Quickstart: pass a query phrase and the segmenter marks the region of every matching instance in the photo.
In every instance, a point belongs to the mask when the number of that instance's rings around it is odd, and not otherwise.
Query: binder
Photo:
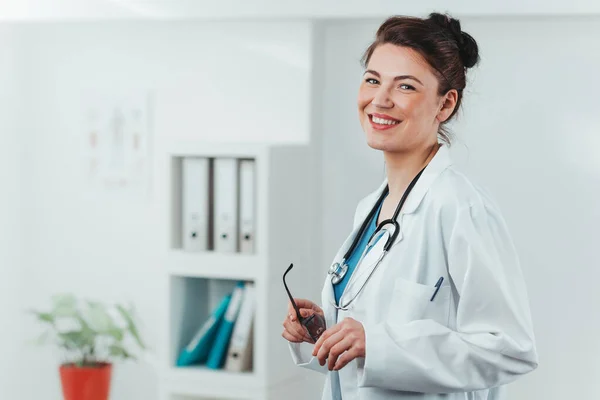
[[[197,158],[185,157],[182,163],[182,217],[183,239],[183,249],[187,251],[205,251],[208,247],[208,239],[209,232],[208,228],[209,206],[209,160],[205,158]]]
[[[244,292],[244,297],[232,335],[228,351],[224,369],[233,372],[239,372],[252,370],[253,342],[253,322],[255,306],[255,286],[253,282],[246,282]]]
[[[239,236],[240,252],[245,253],[254,253],[255,231],[255,164],[254,160],[240,160],[240,171],[239,175],[240,181],[240,225]]]
[[[226,294],[211,315],[198,331],[192,340],[181,352],[176,363],[177,367],[187,366],[195,364],[201,364],[206,362],[212,344],[215,338],[232,298],[231,294]]]
[[[210,351],[206,365],[209,368],[214,369],[218,369],[222,368],[233,329],[243,298],[244,284],[243,282],[238,282],[234,288],[230,302],[224,317],[223,321],[219,326],[212,348]]]
[[[215,251],[220,252],[232,253],[237,251],[237,211],[238,181],[237,160],[232,158],[219,158],[214,160],[214,241]]]

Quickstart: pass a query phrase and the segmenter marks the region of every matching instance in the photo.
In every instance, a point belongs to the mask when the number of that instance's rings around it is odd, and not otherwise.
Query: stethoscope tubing
[[[361,292],[383,259],[395,242],[400,232],[400,227],[397,221],[400,211],[410,193],[426,167],[424,167],[413,179],[405,191],[393,214],[392,218],[385,220],[378,224],[375,230],[369,239],[368,245],[363,251],[360,258],[356,264],[356,268],[360,265],[366,255],[376,242],[371,243],[378,234],[384,235],[382,232],[387,225],[392,225],[394,228],[387,239],[382,252],[367,278],[358,291],[345,305],[341,306],[331,302],[336,309],[347,311],[349,306]],[[341,263],[335,262],[329,269],[328,274],[332,276],[331,280],[332,284],[337,284],[343,280],[348,270],[346,262],[355,250],[366,230],[368,225],[374,216],[383,200],[390,190],[387,184],[380,196],[363,222],[360,228],[350,247],[343,257]]]

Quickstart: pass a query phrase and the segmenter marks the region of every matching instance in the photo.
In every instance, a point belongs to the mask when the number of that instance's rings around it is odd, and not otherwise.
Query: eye
[[[398,87],[403,90],[413,90],[414,92],[415,88],[415,87],[412,86],[407,84],[400,84]]]
[[[379,83],[376,79],[372,78],[366,78],[365,81],[366,82],[370,84],[377,84]]]

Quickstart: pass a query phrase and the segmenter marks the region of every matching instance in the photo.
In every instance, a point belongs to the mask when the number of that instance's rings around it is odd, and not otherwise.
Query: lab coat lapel
[[[404,236],[405,216],[416,212],[432,184],[435,180],[452,162],[448,147],[442,144],[435,155],[425,169],[408,196],[398,216],[398,222],[400,227],[400,231],[392,247],[392,248],[402,241]]]
[[[333,286],[331,279],[331,275],[327,274],[324,283],[322,295],[322,305],[326,321],[326,327],[329,328],[337,323],[337,309],[331,304],[335,304],[335,298]],[[341,262],[343,255],[347,252],[358,232],[360,225],[354,227],[353,231],[352,231],[338,251],[332,262],[332,264],[336,262]]]
[[[358,292],[368,278],[372,271],[376,268],[377,262],[381,254],[382,254],[384,245],[387,238],[387,234],[385,234],[362,259],[356,267],[342,295],[340,302],[342,304],[347,304]]]
[[[352,298],[359,289],[361,284],[368,276],[375,266],[378,258],[382,251],[387,238],[387,234],[385,234],[365,256],[358,264],[352,274],[348,282],[340,300],[340,304],[345,304],[348,300]],[[357,214],[356,224],[360,227],[369,213],[373,208],[387,185],[387,178],[380,186],[377,191],[373,193],[365,200],[364,204],[361,208],[360,216]],[[397,240],[401,237],[401,232]]]
[[[333,260],[332,264],[336,262],[341,262],[344,255],[347,252],[358,233],[363,222],[388,183],[384,181],[377,190],[365,198],[357,208],[352,231],[338,251]],[[331,275],[327,274],[325,280],[322,293],[322,305],[326,320],[327,328],[337,323],[337,309],[332,305],[336,303],[333,286],[331,282]]]

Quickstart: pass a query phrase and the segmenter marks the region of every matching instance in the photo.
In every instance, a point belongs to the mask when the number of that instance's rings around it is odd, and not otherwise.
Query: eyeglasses
[[[317,313],[313,313],[313,314],[305,318],[302,317],[298,308],[289,290],[285,279],[287,274],[293,267],[293,262],[287,269],[283,275],[283,282],[284,286],[296,313],[298,320],[305,328],[313,341],[317,341],[326,328],[326,323],[324,317]]]

